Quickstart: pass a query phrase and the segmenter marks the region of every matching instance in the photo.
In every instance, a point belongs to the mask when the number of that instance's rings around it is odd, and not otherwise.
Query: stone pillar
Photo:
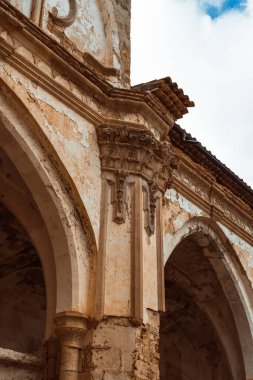
[[[98,323],[85,337],[87,350],[83,358],[84,373],[82,379],[159,379],[158,361],[159,327],[159,311],[164,309],[162,200],[163,194],[170,185],[173,170],[177,167],[178,159],[173,153],[169,141],[156,139],[153,133],[143,128],[120,126],[104,125],[97,128],[98,142],[100,147],[102,174],[102,190],[99,250],[97,266],[96,307],[96,316]]]
[[[159,328],[159,316],[157,312],[150,311],[149,319],[149,323],[145,324],[130,319],[132,318],[111,316],[103,317],[99,322],[96,327],[90,330],[85,339],[86,350],[83,353],[82,364],[83,372],[79,380],[102,380],[116,379],[120,380],[141,379],[159,380],[159,354],[158,350]]]
[[[59,354],[58,352],[59,360],[59,380],[79,380],[79,366],[80,352],[83,348],[83,344],[85,334],[87,331],[87,321],[81,314],[77,313],[61,313],[56,316],[55,321],[56,327],[55,332],[59,339]]]

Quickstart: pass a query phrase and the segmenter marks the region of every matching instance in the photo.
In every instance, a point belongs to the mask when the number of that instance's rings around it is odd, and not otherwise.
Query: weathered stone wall
[[[45,377],[43,375],[44,373],[43,366],[41,360],[35,356],[14,351],[0,348],[0,374],[1,380],[8,380],[12,379],[19,380],[41,380]]]
[[[252,341],[252,252],[251,246],[252,237],[251,216],[245,214],[244,209],[248,209],[246,204],[241,203],[241,209],[237,207],[238,198],[214,188],[218,186],[212,179],[212,191],[207,191],[209,184],[195,172],[187,171],[184,177],[181,173],[186,170],[184,167],[177,172],[174,188],[167,191],[165,198],[163,213],[164,217],[164,251],[165,263],[171,264],[171,254],[176,260],[178,245],[186,240],[191,235],[194,242],[194,234],[202,236],[199,241],[200,246],[204,248],[205,253],[211,262],[212,269],[216,274],[231,308],[239,336],[240,345],[245,362],[246,378],[252,378],[252,363],[247,359],[250,349],[251,342],[245,343],[248,335]],[[179,270],[183,276],[187,276],[189,282],[187,291],[188,297],[192,285],[197,286],[197,278],[187,272],[192,264],[193,256],[190,249],[184,248],[185,254],[189,255],[189,264],[188,269],[177,263]],[[215,309],[210,313],[206,312],[210,317],[216,314],[218,306],[218,292],[214,303]],[[219,326],[218,319],[225,321],[227,327],[229,318],[220,315],[216,322],[213,321],[213,325]],[[163,350],[166,346],[165,341],[172,342],[172,334],[163,339],[164,345]],[[205,283],[212,287],[214,283],[209,281],[206,273]],[[248,324],[249,330],[245,336],[244,323]],[[214,252],[220,252],[220,258],[216,261]],[[231,342],[226,349],[228,357],[229,349],[233,351]],[[226,336],[225,327],[218,336]],[[198,298],[196,294],[192,299],[198,304]],[[218,214],[216,207],[225,211]],[[203,297],[204,286],[199,286]],[[185,180],[188,186],[181,186]],[[181,367],[181,375],[186,370]],[[218,371],[216,376],[224,376]],[[234,205],[231,204],[231,199],[234,199]],[[217,248],[213,246],[219,241]],[[164,373],[166,378],[166,370],[163,368]],[[212,247],[208,254],[208,247]],[[226,267],[221,270],[222,264]],[[173,278],[172,273],[168,278]],[[209,297],[208,303],[212,304]],[[232,364],[237,361],[232,359]],[[197,373],[192,377],[197,378]],[[206,192],[202,189],[206,186]],[[186,311],[184,315],[187,321]],[[189,363],[193,362],[189,357]],[[237,378],[245,378],[241,375]],[[164,357],[169,354],[165,352]],[[196,274],[200,269],[199,265]],[[247,319],[241,323],[244,318]]]
[[[2,380],[8,380],[12,379],[19,380],[28,380],[26,379],[33,380],[42,380],[43,378],[43,374],[41,369],[37,370],[32,368],[32,367],[24,369],[20,369],[20,365],[18,362],[17,366],[13,365],[3,365],[1,362],[0,371],[0,375]]]
[[[240,348],[248,380],[253,376],[252,355],[252,294],[253,214],[248,205],[225,188],[217,184],[212,174],[190,160],[188,156],[171,146],[167,136],[177,117],[186,112],[186,107],[178,97],[178,87],[169,80],[161,83],[156,97],[151,90],[129,89],[130,41],[130,2],[125,0],[69,1],[10,1],[34,22],[24,18],[4,0],[0,4],[0,145],[15,169],[0,176],[0,196],[25,229],[39,255],[43,269],[47,293],[47,316],[45,337],[47,350],[45,378],[65,380],[108,379],[159,379],[159,311],[165,311],[164,265],[172,253],[181,242],[193,234],[197,235],[201,253],[209,257],[208,284],[200,284],[199,288],[207,288],[205,302],[211,299],[214,307],[215,293],[222,292],[213,315],[221,314],[224,320],[218,323],[219,330],[226,319],[229,323],[224,328],[226,355],[235,356],[233,371],[242,379]],[[40,363],[28,363],[23,368],[21,355],[17,352],[1,359],[0,376],[7,378],[7,365],[12,376],[20,380],[29,374],[32,379],[42,378]],[[166,108],[167,101],[161,101],[166,91],[174,92],[171,109]],[[229,329],[237,329],[239,342],[236,347],[230,341]],[[203,376],[203,371],[195,374],[193,366],[184,367],[193,373],[192,377]],[[196,350],[186,350],[189,360],[196,355]],[[220,282],[210,294],[208,285]],[[220,377],[230,372],[218,369]],[[210,363],[203,357],[203,368]],[[182,164],[178,169],[177,153]],[[178,335],[173,344],[180,345]],[[230,306],[233,318],[226,312]],[[220,352],[217,344],[214,357]],[[190,273],[190,283],[195,273]],[[188,246],[184,249],[194,253]]]
[[[109,80],[117,86],[122,87],[130,87],[130,1],[102,0],[80,0],[64,1],[50,0],[46,1],[40,0],[23,0],[21,1],[11,0],[10,3],[27,17],[40,27],[70,53],[81,62],[83,62]]]
[[[140,325],[133,320],[122,318],[110,317],[98,323],[95,328],[90,330],[85,339],[86,348],[83,352],[82,359],[82,373],[80,378],[83,380],[91,379],[148,379],[152,380],[159,379],[159,353],[158,349],[159,333],[159,316],[156,312],[149,311],[149,323]]]
[[[165,262],[166,262],[171,252],[171,241],[173,237],[184,225],[187,222],[193,218],[198,217],[205,217],[210,218],[210,214],[205,209],[201,209],[194,201],[194,199],[190,200],[189,197],[187,198],[174,189],[169,189],[166,194],[166,204],[164,210],[164,248]],[[237,255],[238,259],[247,275],[247,277],[252,284],[252,259],[253,255],[252,246],[235,232],[224,225],[221,218],[214,218],[214,220],[224,233]],[[244,230],[247,231],[251,231],[251,225],[245,223]],[[251,233],[248,237],[250,242],[251,237]],[[192,189],[194,195],[195,188]],[[235,214],[238,212],[235,209]]]

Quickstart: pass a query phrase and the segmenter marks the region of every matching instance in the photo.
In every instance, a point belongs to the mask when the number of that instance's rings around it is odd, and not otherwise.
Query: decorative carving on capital
[[[72,345],[76,345],[78,347],[83,337],[87,331],[88,327],[87,326],[87,318],[74,312],[62,313],[58,314],[55,318],[55,334],[59,337],[64,341],[72,342]]]
[[[70,26],[75,22],[77,14],[77,5],[76,0],[69,0],[69,11],[67,15],[65,16],[58,16],[58,9],[55,7],[53,7],[52,12],[49,12],[52,19],[55,24],[62,27],[66,27],[65,28]]]
[[[124,211],[125,185],[127,176],[132,175],[141,176],[146,182],[148,186],[148,195],[147,200],[144,205],[144,211],[148,212],[145,228],[149,235],[154,234],[155,224],[155,216],[157,193],[163,194],[172,184],[173,171],[179,166],[179,159],[173,152],[169,140],[160,141],[156,139],[152,132],[144,129],[138,129],[133,127],[123,126],[124,127],[114,126],[102,125],[97,128],[98,143],[100,148],[100,154],[102,170],[108,172],[113,172],[115,175],[113,205],[114,203],[114,221],[118,223],[124,223],[125,209]]]
[[[84,329],[76,327],[61,327],[56,329],[55,331],[57,335],[58,336],[64,341],[71,342],[73,346],[79,347],[84,335],[85,335],[86,331]]]

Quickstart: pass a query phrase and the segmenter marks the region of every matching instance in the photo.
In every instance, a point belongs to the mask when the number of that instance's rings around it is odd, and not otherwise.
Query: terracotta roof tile
[[[248,185],[231,170],[219,160],[208,150],[199,142],[183,129],[179,125],[175,124],[175,126],[171,129],[170,134],[170,138],[173,145],[178,148],[187,155],[195,162],[199,164],[208,170],[215,178],[218,183],[227,188],[234,194],[240,198],[246,203],[253,209],[253,189]]]
[[[174,116],[175,120],[182,118],[184,114],[188,113],[188,107],[194,107],[194,102],[191,101],[187,95],[185,95],[182,89],[178,87],[177,83],[173,82],[170,77],[166,77],[159,80],[154,80],[150,82],[140,84],[132,87],[132,89],[141,92],[149,92],[155,96],[167,109],[170,113]]]

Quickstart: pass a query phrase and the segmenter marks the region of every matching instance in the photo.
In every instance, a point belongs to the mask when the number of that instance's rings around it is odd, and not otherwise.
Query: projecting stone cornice
[[[79,87],[95,101],[100,108],[104,107],[114,111],[119,111],[129,113],[138,113],[148,120],[162,137],[166,137],[170,128],[172,128],[177,117],[175,110],[171,105],[148,90],[126,89],[116,88],[111,85],[107,80],[111,74],[111,69],[106,76],[106,69],[102,74],[98,65],[87,64],[80,61],[66,51],[60,44],[45,33],[15,8],[10,5],[7,1],[3,0],[0,3],[0,20],[2,28],[5,28],[8,36],[1,39],[0,46],[0,57],[42,87],[73,108],[78,108],[83,109],[83,105],[77,107],[77,100],[73,93],[60,84],[51,76],[42,71],[36,64],[36,60],[42,59],[49,64],[52,69],[64,76],[72,83],[77,83]],[[31,56],[36,57],[33,62],[16,50],[17,43],[21,42],[23,47],[29,52]],[[94,119],[101,119],[101,111],[97,113],[100,115],[95,117],[96,111],[89,111],[91,117],[94,113]],[[175,91],[174,98],[178,96]]]
[[[173,82],[170,77],[166,77],[159,80],[154,80],[150,82],[137,85],[132,88],[136,90],[142,92],[148,92],[155,96],[164,105],[169,108],[175,119],[179,119],[183,117],[184,114],[188,113],[188,107],[194,107],[194,102],[191,101],[187,95],[185,95],[182,89],[178,87],[177,83]]]
[[[180,161],[180,165],[173,175],[173,183],[172,187],[195,205],[216,221],[221,223],[240,237],[249,244],[253,246],[253,236],[252,232],[253,224],[253,212],[248,205],[230,191],[217,183],[214,176],[198,164],[196,171],[196,165],[188,156],[184,154],[178,149],[174,147],[175,154],[179,156]]]

